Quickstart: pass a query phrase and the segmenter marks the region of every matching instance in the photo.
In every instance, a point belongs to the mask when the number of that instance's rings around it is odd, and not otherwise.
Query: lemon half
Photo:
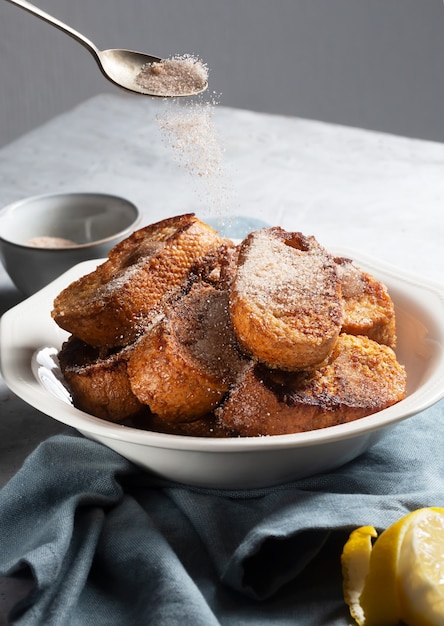
[[[343,550],[342,560],[344,599],[349,606],[351,614],[359,626],[397,626],[401,620],[409,626],[442,626],[444,622],[444,508],[430,507],[416,510],[397,521],[379,536],[372,526],[361,527],[352,532]],[[373,545],[371,539],[377,538]]]

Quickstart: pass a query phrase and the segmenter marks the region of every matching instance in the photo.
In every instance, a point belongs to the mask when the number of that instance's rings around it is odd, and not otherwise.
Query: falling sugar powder
[[[208,82],[208,67],[199,59],[191,55],[182,55],[143,65],[136,79],[138,85],[152,94],[162,97],[169,97],[193,95],[201,92],[206,89]]]
[[[172,99],[166,101],[164,110],[157,119],[167,144],[173,149],[179,164],[195,178],[196,188],[207,211],[212,214],[222,215],[227,212],[229,192],[226,182],[226,170],[224,166],[224,153],[221,141],[214,124],[214,118],[215,108],[218,103],[218,98],[215,94],[209,95],[200,95],[186,100]]]
[[[204,101],[199,98],[183,104],[179,102],[173,102],[158,120],[161,128],[165,133],[171,146],[175,151],[182,165],[191,173],[201,176],[213,176],[219,173],[222,163],[222,150],[213,125],[214,106],[215,102]]]

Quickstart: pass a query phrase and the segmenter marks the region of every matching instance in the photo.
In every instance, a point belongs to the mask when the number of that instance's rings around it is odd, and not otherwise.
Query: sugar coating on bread
[[[187,279],[191,266],[200,258],[223,241],[213,229],[191,214],[167,219],[139,230],[113,248],[107,260],[94,271],[68,286],[55,300],[52,315],[59,326],[91,345],[111,347],[127,345],[135,339],[148,321],[146,317],[156,313],[156,309],[163,304],[179,290]]]
[[[307,237],[299,233],[289,233],[276,227],[256,231],[250,234],[241,245],[236,276],[233,282],[231,298],[231,315],[236,333],[243,347],[254,357],[272,367],[291,370],[312,367],[320,363],[334,347],[342,325],[342,308],[340,284],[335,263],[329,253],[317,243],[314,237]]]
[[[165,316],[139,339],[132,350],[128,365],[128,369],[132,390],[141,402],[147,404],[152,412],[167,422],[174,423],[193,421],[215,408],[222,398],[242,366],[243,362],[231,324],[228,311],[228,295],[226,291],[218,290],[206,283],[195,283],[187,294],[178,300]]]
[[[396,348],[396,324],[394,304],[385,285],[370,274],[362,270],[351,259],[340,257],[335,258],[341,285],[344,317],[342,327],[342,332],[357,335],[364,335],[378,342]]]
[[[216,411],[220,424],[234,435],[243,436],[259,436],[285,434],[308,431],[348,422],[372,414],[396,403],[405,397],[406,381],[405,369],[398,363],[392,349],[365,337],[341,334],[332,353],[325,364],[315,370],[290,373],[268,369],[253,362],[245,369],[223,404]]]
[[[198,259],[191,269],[190,274],[191,280],[200,280],[214,286],[218,289],[230,289],[236,272],[237,263],[239,252],[239,246],[228,240],[224,240],[222,244],[214,248],[206,255]]]

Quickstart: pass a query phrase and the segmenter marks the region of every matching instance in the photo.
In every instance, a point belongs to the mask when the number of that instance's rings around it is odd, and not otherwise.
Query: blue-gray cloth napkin
[[[12,624],[56,626],[139,626],[185,626],[292,624],[316,626],[327,624],[345,626],[351,622],[341,596],[340,552],[351,528],[369,523],[381,530],[412,509],[424,506],[444,506],[444,400],[431,408],[395,426],[379,443],[355,460],[334,471],[273,488],[238,491],[223,491],[194,488],[164,481],[145,473],[111,450],[71,431],[44,441],[0,493],[0,575],[30,576],[36,581],[30,595],[13,608],[11,618]]]

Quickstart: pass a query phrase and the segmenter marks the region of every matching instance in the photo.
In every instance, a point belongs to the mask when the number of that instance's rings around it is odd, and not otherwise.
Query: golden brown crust
[[[314,371],[293,373],[273,371],[252,363],[244,372],[222,406],[215,411],[222,426],[237,436],[257,436],[287,434],[323,428],[351,421],[379,411],[403,399],[405,395],[406,376],[404,368],[398,364],[394,352],[388,347],[361,336],[357,337],[341,333],[334,350],[325,365]]]
[[[289,233],[277,227],[253,232],[241,243],[237,273],[232,285],[231,302],[231,315],[236,334],[246,351],[262,362],[271,367],[289,370],[302,369],[315,366],[321,362],[334,347],[342,325],[342,309],[340,284],[335,263],[330,255],[311,237],[306,237],[299,233]]]
[[[68,341],[64,343],[58,355],[61,371],[76,407],[92,415],[114,422],[120,422],[148,411],[132,392],[127,372],[127,361],[130,354],[126,348],[110,354],[104,354],[75,337],[70,337]]]
[[[128,364],[128,371],[133,391],[142,403],[147,404],[153,413],[169,423],[193,421],[211,411],[220,401],[232,382],[242,363],[228,313],[228,293],[201,282],[194,284],[188,294],[175,303],[167,315],[163,317],[134,344]]]
[[[55,299],[52,316],[59,326],[91,345],[108,347],[125,346],[132,342],[142,330],[148,316],[181,288],[189,273],[191,267],[199,258],[223,242],[214,230],[190,214],[167,219],[139,230],[113,248],[108,259],[93,272],[71,284]]]
[[[384,284],[368,273],[359,268],[351,259],[339,257],[335,258],[341,283],[344,317],[342,332],[357,335],[364,335],[378,342],[396,348],[396,328],[394,304]]]

